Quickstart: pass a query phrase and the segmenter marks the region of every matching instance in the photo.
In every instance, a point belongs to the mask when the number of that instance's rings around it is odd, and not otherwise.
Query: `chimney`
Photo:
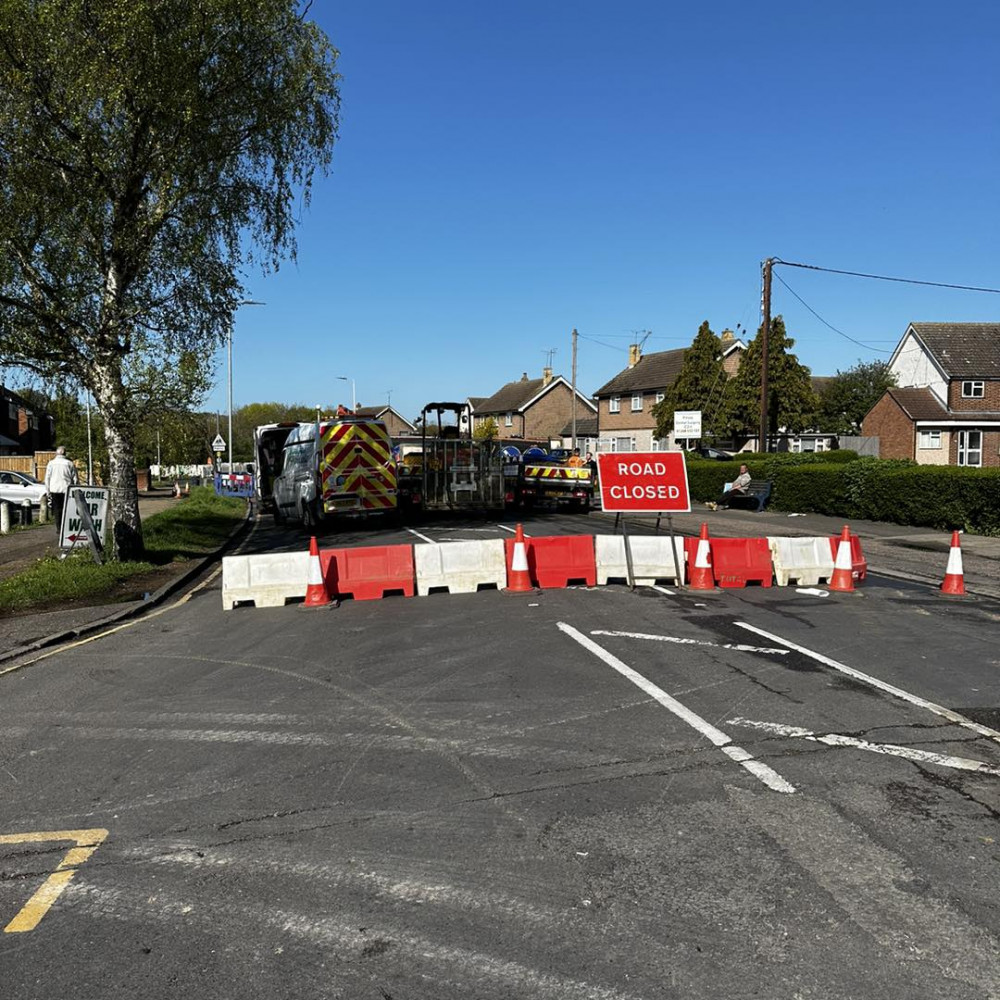
[[[522,377],[521,381],[524,382],[528,381],[528,377],[526,372],[522,373]]]
[[[727,328],[722,331],[720,338],[723,346],[727,346],[732,343],[735,339],[733,331]]]
[[[544,367],[543,369],[542,376],[543,386],[547,386],[553,380],[553,375],[551,367]]]
[[[634,367],[642,358],[640,347],[638,344],[633,344],[629,346],[629,368]]]

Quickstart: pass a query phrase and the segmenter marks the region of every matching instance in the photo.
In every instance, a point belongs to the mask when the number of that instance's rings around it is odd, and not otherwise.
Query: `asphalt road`
[[[386,1000],[482,998],[884,998],[968,1000],[1000,996],[1000,832],[1000,604],[985,598],[950,603],[929,588],[872,577],[856,594],[823,597],[785,588],[699,593],[614,586],[513,596],[495,592],[344,603],[337,609],[221,609],[218,579],[151,616],[0,677],[0,979],[10,997],[309,997]],[[509,537],[513,522],[482,519],[413,526],[428,539]],[[249,537],[247,550],[302,546],[295,530],[264,527]],[[532,534],[579,531],[577,518],[558,516],[525,523]],[[371,529],[351,526],[326,544],[369,542]],[[76,873],[62,889],[48,880],[62,860]]]

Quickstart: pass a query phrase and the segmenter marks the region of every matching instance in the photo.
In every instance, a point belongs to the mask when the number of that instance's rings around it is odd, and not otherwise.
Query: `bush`
[[[768,505],[778,510],[800,512],[811,512],[838,516],[844,514],[847,503],[844,463],[826,463],[810,462],[779,465],[770,477],[772,482],[772,493]]]

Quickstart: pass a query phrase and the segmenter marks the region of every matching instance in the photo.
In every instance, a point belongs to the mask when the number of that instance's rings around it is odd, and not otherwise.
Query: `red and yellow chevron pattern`
[[[397,483],[391,443],[386,426],[380,421],[336,421],[320,425],[321,453],[320,471],[324,509],[331,513],[341,509],[384,511],[397,507]]]
[[[524,465],[523,473],[524,477],[529,478],[533,477],[547,479],[562,479],[566,480],[581,479],[591,479],[590,468],[582,467],[552,466],[532,465]]]

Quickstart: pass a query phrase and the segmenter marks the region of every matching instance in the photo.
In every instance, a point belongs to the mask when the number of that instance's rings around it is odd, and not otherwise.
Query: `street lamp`
[[[233,437],[232,421],[233,405],[232,391],[233,387],[232,362],[233,336],[233,323],[231,319],[228,329],[228,379],[227,383],[228,393],[228,439],[227,443],[229,471],[231,475],[233,471],[232,455]],[[265,306],[265,302],[253,300],[241,300],[236,304],[237,308],[244,305],[255,306]]]
[[[355,386],[355,379],[344,376],[335,376],[337,380],[349,381],[351,383],[352,391],[352,414],[357,408]]]

